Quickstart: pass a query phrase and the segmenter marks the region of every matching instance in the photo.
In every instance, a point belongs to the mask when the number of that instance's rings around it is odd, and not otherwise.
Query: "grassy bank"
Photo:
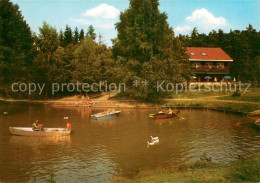
[[[92,102],[96,104],[93,107],[99,108],[98,107],[108,108],[112,107],[114,108],[118,107],[123,108],[130,108],[169,107],[201,107],[218,110],[225,111],[230,111],[244,113],[252,112],[252,111],[260,109],[260,88],[251,88],[249,92],[242,93],[241,96],[235,95],[234,96],[234,92],[206,92],[202,90],[183,92],[177,94],[173,94],[165,100],[160,104],[146,103],[145,104],[137,101],[130,98],[126,98],[115,95],[117,93],[103,93],[103,95],[96,95],[99,97],[92,97]],[[4,102],[37,103],[45,103],[47,102],[52,104],[63,105],[68,103],[77,107],[80,100],[81,102],[81,97],[77,96],[73,96],[71,97],[65,97],[61,99],[45,100],[15,100],[11,99],[9,100],[5,100],[0,97],[0,101]]]
[[[168,99],[166,99],[166,101],[165,105],[168,106],[175,107],[173,106],[178,106],[195,107],[193,106],[202,107],[206,107],[210,109],[222,110],[227,111],[231,111],[245,113],[260,109],[260,90],[259,88],[255,88],[250,90],[250,92],[246,92],[241,94],[241,96],[234,95],[234,93],[232,92],[217,92],[219,93],[201,91],[191,92],[183,92],[179,94],[178,95],[174,94]]]
[[[225,111],[237,112],[242,113],[246,113],[251,112],[255,110],[259,110],[260,106],[260,104],[256,104],[238,103],[227,102],[213,101],[185,101],[179,100],[181,101],[175,101],[167,102],[165,105],[168,107],[176,107],[180,106],[189,107],[204,107],[209,109]]]
[[[130,178],[119,176],[112,178],[111,182],[256,182],[260,181],[260,154],[256,154],[256,155],[243,159],[238,160],[234,162],[226,164],[215,164],[210,161],[202,160],[197,162],[192,165],[184,166],[177,168],[168,168],[162,169],[162,168],[154,170],[142,170],[137,174]]]

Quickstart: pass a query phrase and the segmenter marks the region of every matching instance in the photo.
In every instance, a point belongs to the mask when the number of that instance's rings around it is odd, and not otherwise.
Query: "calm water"
[[[247,124],[253,120],[242,116],[213,111],[199,110],[182,110],[181,114],[186,120],[181,120],[177,118],[162,120],[154,120],[148,118],[148,114],[153,113],[155,110],[122,110],[122,113],[117,117],[111,117],[104,120],[92,120],[89,114],[99,112],[101,110],[90,110],[86,108],[54,108],[46,106],[36,106],[6,105],[0,107],[0,181],[40,182],[44,182],[50,179],[50,174],[54,172],[54,180],[58,182],[101,182],[108,181],[114,175],[120,174],[129,176],[140,169],[151,169],[159,167],[176,166],[197,161],[204,151],[210,156],[214,162],[227,162],[235,160],[238,155],[249,155],[260,151],[260,132],[251,129]],[[66,127],[62,117],[69,116],[73,131],[71,137],[61,138],[37,138],[10,136],[8,129],[9,126],[31,126],[31,123],[37,119],[46,126],[51,127]],[[155,136],[159,136],[160,140],[159,144],[155,146],[145,147],[150,135]],[[9,111],[8,115],[2,115],[2,111]],[[235,124],[237,123],[244,123],[240,126]]]

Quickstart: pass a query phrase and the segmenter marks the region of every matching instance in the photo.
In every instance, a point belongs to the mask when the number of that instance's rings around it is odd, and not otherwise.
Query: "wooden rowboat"
[[[44,128],[44,131],[33,131],[32,128],[26,127],[9,127],[10,133],[14,135],[21,136],[32,136],[43,137],[60,136],[69,136],[71,134],[71,130],[67,130],[66,128]]]
[[[92,118],[96,119],[112,116],[117,115],[122,112],[120,111],[110,111],[106,112],[103,112],[91,115]]]
[[[165,112],[161,111],[155,114],[150,114],[149,117],[155,119],[161,119],[172,118],[176,116],[180,111],[178,110],[173,110],[172,113],[167,112],[169,111]]]

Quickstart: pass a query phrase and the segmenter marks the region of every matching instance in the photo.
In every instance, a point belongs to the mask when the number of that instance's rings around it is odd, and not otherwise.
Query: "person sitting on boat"
[[[164,112],[160,110],[158,113],[158,114],[162,114]]]
[[[168,114],[172,114],[173,112],[171,108],[168,109]]]
[[[107,110],[106,108],[105,113],[106,114],[110,114],[111,112],[111,110]]]
[[[67,130],[71,130],[72,128],[71,124],[67,121]]]
[[[108,114],[108,110],[106,108],[102,114]]]
[[[42,131],[42,125],[38,123],[38,120],[37,120],[33,123],[32,127],[33,131]]]

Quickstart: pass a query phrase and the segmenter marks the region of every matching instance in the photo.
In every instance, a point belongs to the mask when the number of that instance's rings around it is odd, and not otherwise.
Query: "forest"
[[[189,56],[186,51],[186,46],[203,47],[220,47],[228,54],[232,57],[234,61],[231,67],[231,75],[236,77],[243,82],[250,82],[256,86],[259,82],[260,61],[260,32],[255,29],[250,24],[243,30],[232,30],[228,33],[224,33],[223,30],[213,30],[208,34],[200,34],[195,27],[190,35],[175,35],[172,27],[170,27],[167,21],[167,14],[159,11],[159,0],[131,0],[129,8],[120,14],[120,21],[114,25],[118,33],[117,37],[112,40],[113,46],[109,47],[103,43],[101,34],[96,34],[94,26],[90,26],[80,30],[77,27],[73,30],[68,24],[63,30],[59,30],[45,22],[40,26],[38,34],[34,33],[24,19],[18,5],[13,4],[10,0],[0,0],[0,96],[7,97],[18,98],[43,99],[77,94],[66,91],[53,96],[51,92],[51,83],[68,83],[72,82],[91,83],[97,82],[118,83],[126,83],[129,87],[127,91],[120,93],[120,95],[148,102],[155,101],[168,95],[162,92],[157,92],[156,87],[153,83],[157,81],[169,81],[174,83],[188,81],[191,75],[190,65],[188,60]],[[42,95],[34,94],[30,95],[19,92],[12,92],[11,87],[13,82],[34,83],[46,84],[46,89]],[[149,83],[148,87],[141,86],[137,88],[132,86],[135,80],[142,82],[147,80]]]

